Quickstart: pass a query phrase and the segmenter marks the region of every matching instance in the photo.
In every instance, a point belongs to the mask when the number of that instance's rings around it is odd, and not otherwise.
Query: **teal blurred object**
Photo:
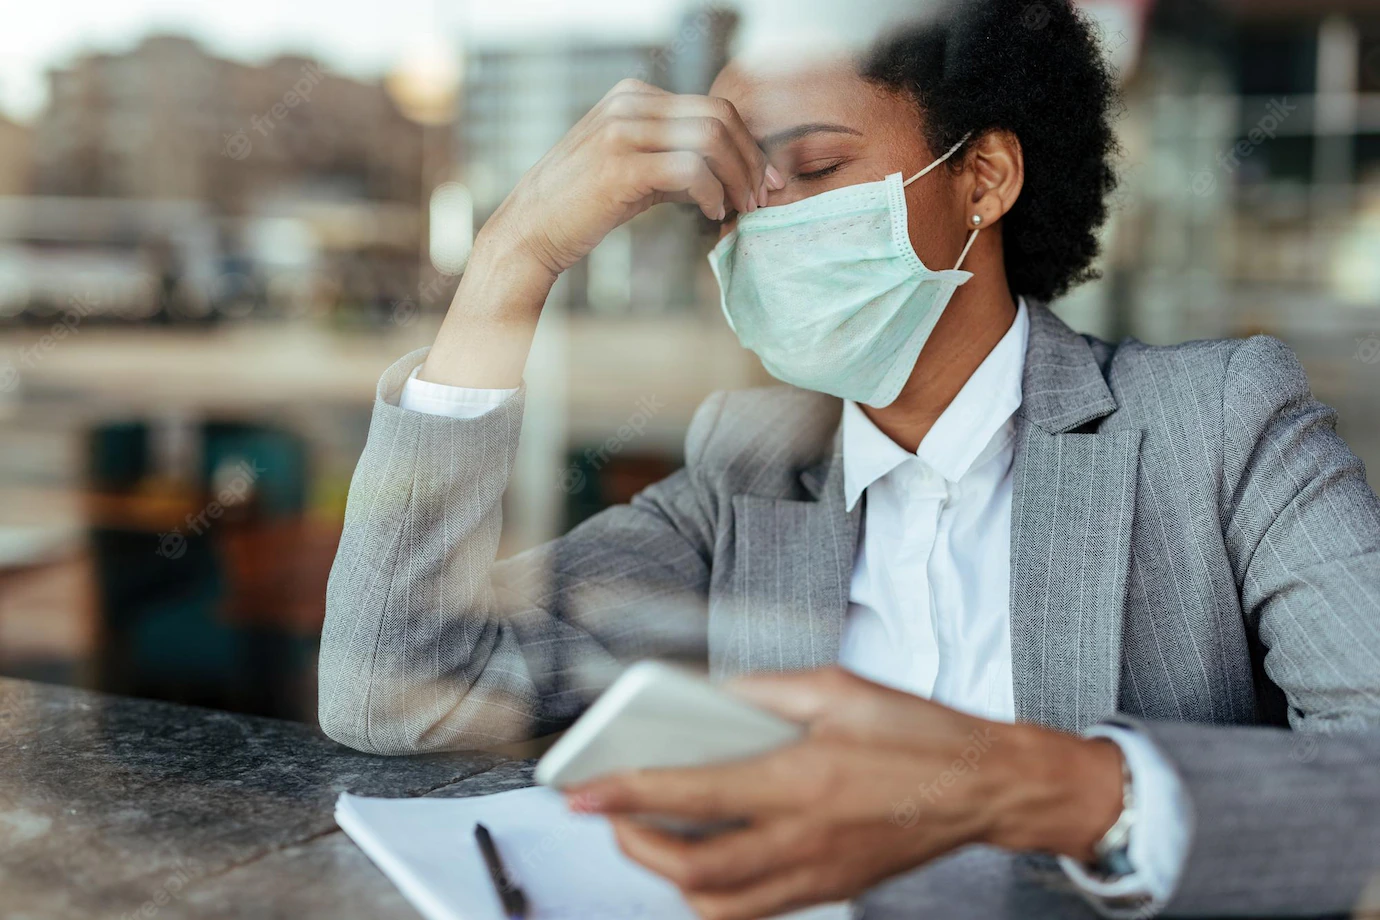
[[[260,628],[244,628],[223,621],[231,571],[217,538],[218,530],[265,518],[299,515],[305,508],[308,491],[306,451],[300,439],[288,431],[251,423],[214,421],[201,426],[199,486],[209,505],[217,501],[228,511],[176,529],[175,537],[118,525],[93,528],[90,537],[106,641],[97,666],[100,688],[109,691],[270,715],[296,715],[302,708],[289,691],[310,662],[312,643]],[[133,491],[151,472],[148,424],[135,422],[105,425],[91,431],[89,449],[90,487],[99,492]]]
[[[244,656],[244,637],[217,620],[216,613],[224,590],[223,573],[215,564],[213,554],[206,553],[209,565],[200,567],[195,577],[181,582],[182,590],[132,599],[139,614],[129,624],[128,668],[135,674],[146,678],[156,676],[159,682],[191,688],[208,682],[213,686],[228,686],[234,682]]]
[[[90,535],[105,635],[99,666],[100,689],[210,705],[235,696],[236,672],[242,668],[240,642],[233,631],[218,621],[219,600],[224,591],[223,574],[208,536],[189,536],[174,559],[158,551],[157,537],[137,530],[95,528]]]
[[[203,455],[202,480],[209,494],[214,491],[216,470],[233,470],[246,463],[252,471],[256,513],[271,516],[301,513],[306,506],[307,486],[306,451],[300,439],[288,432],[249,423],[227,422],[209,422],[203,428]]]
[[[599,465],[585,452],[572,450],[567,453],[567,465],[560,473],[558,484],[566,494],[565,515],[565,524],[567,528],[573,527],[603,510],[610,503],[605,495]]]
[[[118,490],[136,487],[149,470],[149,426],[141,422],[121,422],[104,425],[94,431],[89,440],[88,469],[91,486],[99,490]]]

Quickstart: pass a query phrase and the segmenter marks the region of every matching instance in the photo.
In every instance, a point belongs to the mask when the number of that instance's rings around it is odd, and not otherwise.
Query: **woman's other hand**
[[[807,905],[854,897],[881,880],[971,843],[1056,852],[1090,860],[1093,844],[1115,820],[1121,808],[1121,755],[1116,746],[1033,726],[991,722],[867,681],[835,667],[818,671],[746,678],[733,683],[730,689],[758,705],[809,726],[806,740],[755,759],[700,769],[639,771],[596,781],[570,792],[575,808],[609,815],[625,854],[675,883],[701,916],[721,920],[762,917]],[[747,819],[748,826],[696,841],[657,830],[636,817],[651,814],[700,821]]]

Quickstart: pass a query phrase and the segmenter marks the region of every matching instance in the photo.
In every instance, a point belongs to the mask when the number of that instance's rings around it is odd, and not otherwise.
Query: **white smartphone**
[[[805,735],[803,727],[740,700],[696,674],[660,662],[646,661],[631,665],[544,755],[535,768],[535,781],[561,790],[612,773],[638,769],[703,766],[756,756],[797,741]]]

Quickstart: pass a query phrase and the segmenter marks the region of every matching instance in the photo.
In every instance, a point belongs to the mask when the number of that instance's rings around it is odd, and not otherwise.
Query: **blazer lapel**
[[[1016,718],[1077,732],[1116,711],[1119,693],[1120,651],[1142,432],[1094,425],[1117,408],[1089,345],[1041,305],[1031,305],[1031,334],[1024,377],[1023,407],[1017,412],[1011,540],[1011,619]]]
[[[804,501],[739,494],[733,497],[736,526],[735,563],[729,595],[733,610],[726,620],[726,634],[720,637],[723,647],[710,655],[716,677],[756,670],[794,670],[821,667],[837,661],[861,518],[861,503],[851,514],[845,509],[840,436],[836,433],[828,457],[801,474],[802,485],[815,497]]]

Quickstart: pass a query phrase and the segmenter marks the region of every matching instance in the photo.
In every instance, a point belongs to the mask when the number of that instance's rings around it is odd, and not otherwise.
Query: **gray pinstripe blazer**
[[[1380,865],[1380,505],[1358,460],[1334,432],[1334,413],[1311,398],[1302,369],[1286,346],[1266,337],[1155,348],[1131,341],[1116,346],[1075,334],[1045,308],[1035,305],[1017,425],[1010,606],[1017,718],[1073,731],[1112,717],[1135,719],[1180,773],[1192,803],[1196,830],[1172,913],[1321,912],[1348,910]],[[836,399],[783,387],[714,395],[700,408],[687,435],[685,469],[545,546],[496,564],[501,508],[523,414],[521,393],[479,419],[457,420],[401,411],[395,397],[424,351],[396,363],[382,378],[368,442],[351,486],[345,532],[330,580],[320,666],[320,719],[329,735],[353,747],[385,753],[476,747],[542,734],[570,722],[628,659],[655,656],[705,661],[714,675],[832,664],[837,654],[860,522],[844,508]]]

